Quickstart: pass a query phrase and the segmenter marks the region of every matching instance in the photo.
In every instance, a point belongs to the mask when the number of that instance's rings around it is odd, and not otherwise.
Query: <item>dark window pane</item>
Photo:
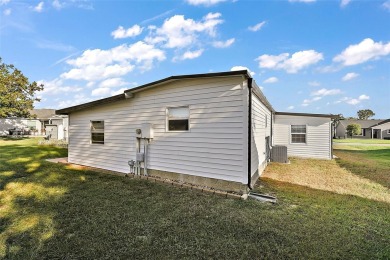
[[[104,130],[104,121],[91,121],[91,126],[92,130]]]
[[[104,144],[104,133],[91,133],[91,142],[93,143],[97,143]]]
[[[292,125],[291,128],[291,133],[306,133],[306,125]]]
[[[306,135],[304,134],[292,134],[291,137],[291,142],[294,143],[306,143]]]
[[[189,129],[189,123],[188,119],[184,119],[186,120],[169,120],[168,125],[168,130],[171,131],[188,131]]]

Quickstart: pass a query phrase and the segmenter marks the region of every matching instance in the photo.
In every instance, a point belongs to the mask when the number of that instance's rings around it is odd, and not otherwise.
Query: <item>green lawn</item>
[[[335,155],[341,158],[338,162],[340,166],[347,169],[355,174],[374,181],[390,189],[390,146],[378,146],[346,145],[339,145],[335,147]]]
[[[367,139],[347,138],[345,139],[333,139],[333,142],[337,144],[338,143],[353,143],[370,144],[390,144],[390,140],[378,139]]]
[[[356,196],[344,195],[266,179],[257,186],[255,190],[275,194],[278,198],[278,203],[274,205],[253,200],[242,201],[214,196],[143,180],[120,177],[84,170],[72,169],[65,165],[46,162],[45,158],[63,157],[67,155],[67,150],[53,147],[38,147],[35,139],[16,141],[0,141],[0,258],[11,259],[164,259],[178,258],[203,259],[207,258],[238,259],[260,258],[275,259],[293,258],[304,259],[310,258],[323,259],[390,259],[390,204]]]

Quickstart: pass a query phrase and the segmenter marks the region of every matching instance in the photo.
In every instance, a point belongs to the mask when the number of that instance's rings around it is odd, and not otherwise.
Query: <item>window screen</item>
[[[189,129],[189,118],[190,114],[189,107],[177,107],[173,108],[169,108],[167,109],[168,117],[168,131],[188,131]]]
[[[291,143],[306,143],[306,125],[291,125]]]
[[[104,144],[104,121],[91,121],[91,143],[98,144]]]

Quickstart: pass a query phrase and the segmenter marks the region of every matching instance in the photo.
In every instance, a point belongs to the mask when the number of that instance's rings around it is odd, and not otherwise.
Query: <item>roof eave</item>
[[[67,115],[70,113],[84,109],[97,106],[103,104],[111,103],[117,101],[126,99],[126,94],[139,92],[148,88],[154,87],[171,81],[185,79],[207,78],[214,77],[224,77],[239,76],[243,76],[247,78],[251,78],[251,76],[247,70],[241,70],[239,71],[233,71],[212,73],[200,74],[181,75],[168,77],[163,79],[142,85],[131,89],[125,90],[123,94],[121,94],[114,96],[85,103],[78,105],[57,110],[54,112],[58,115]]]
[[[320,114],[302,113],[284,112],[275,112],[275,115],[284,115],[295,116],[318,117],[329,118],[334,119],[339,117],[339,115],[327,114]]]

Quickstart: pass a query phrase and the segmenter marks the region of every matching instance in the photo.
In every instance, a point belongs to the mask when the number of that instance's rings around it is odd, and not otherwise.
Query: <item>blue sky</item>
[[[370,108],[376,113],[376,118],[390,118],[390,0],[336,0],[332,1],[310,0],[248,1],[242,0],[106,1],[70,0],[28,1],[0,0],[0,55],[5,63],[13,64],[32,80],[42,82],[45,86],[44,92],[38,94],[43,100],[36,104],[37,108],[57,108],[70,106],[119,93],[126,89],[173,75],[227,71],[245,67],[251,71],[255,80],[277,111],[342,114],[346,116],[356,116],[356,110]]]

